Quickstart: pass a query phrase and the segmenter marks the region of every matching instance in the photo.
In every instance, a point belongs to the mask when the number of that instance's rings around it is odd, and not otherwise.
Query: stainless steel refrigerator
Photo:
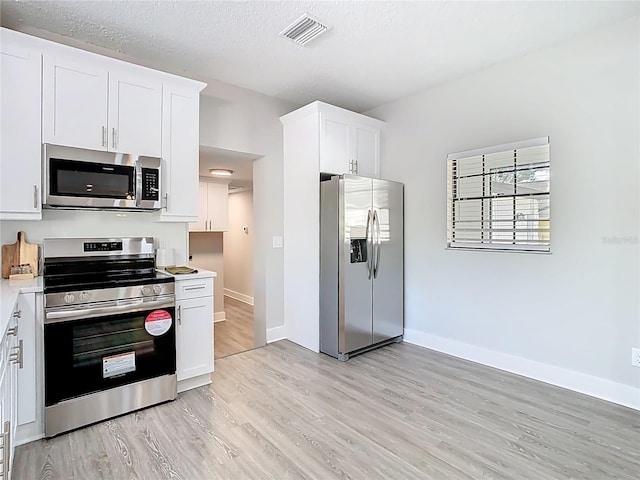
[[[320,351],[344,361],[353,355],[390,342],[402,340],[404,320],[404,251],[404,227],[403,198],[404,186],[400,183],[345,174],[321,182],[320,189]]]

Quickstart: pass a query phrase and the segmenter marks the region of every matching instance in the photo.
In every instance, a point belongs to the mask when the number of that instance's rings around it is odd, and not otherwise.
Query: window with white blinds
[[[454,248],[529,251],[550,252],[550,174],[549,137],[541,138],[448,155],[448,230],[448,247]]]

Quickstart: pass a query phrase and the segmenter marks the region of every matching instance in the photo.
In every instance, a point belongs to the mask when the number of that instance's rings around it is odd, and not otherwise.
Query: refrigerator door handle
[[[374,243],[373,238],[373,228],[372,221],[373,219],[371,210],[368,210],[367,219],[366,230],[365,234],[367,245],[367,259],[368,279],[370,280],[372,276],[373,270],[373,247]]]
[[[375,245],[374,249],[375,255],[375,263],[373,269],[373,275],[374,279],[377,278],[377,274],[379,269],[381,244],[380,246],[380,229],[379,218],[377,214],[377,210],[373,212],[373,232],[375,235],[374,245]]]

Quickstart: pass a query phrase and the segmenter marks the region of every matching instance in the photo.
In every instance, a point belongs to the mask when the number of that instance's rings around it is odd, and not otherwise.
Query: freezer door
[[[373,274],[373,343],[402,335],[404,322],[404,271],[403,267],[404,259],[404,243],[403,184],[381,180],[373,179],[373,202],[374,218],[373,235],[374,251]]]
[[[340,224],[342,246],[340,254],[339,279],[339,292],[341,308],[339,314],[339,352],[345,354],[370,345],[372,341],[372,227],[372,179],[363,177],[345,175],[341,182],[340,196],[342,217]]]

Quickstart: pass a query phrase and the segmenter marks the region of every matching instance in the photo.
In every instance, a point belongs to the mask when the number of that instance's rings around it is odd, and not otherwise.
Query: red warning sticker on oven
[[[172,316],[168,311],[164,310],[155,310],[148,315],[145,320],[145,328],[148,333],[153,336],[159,336],[165,334],[170,328],[172,324]]]

